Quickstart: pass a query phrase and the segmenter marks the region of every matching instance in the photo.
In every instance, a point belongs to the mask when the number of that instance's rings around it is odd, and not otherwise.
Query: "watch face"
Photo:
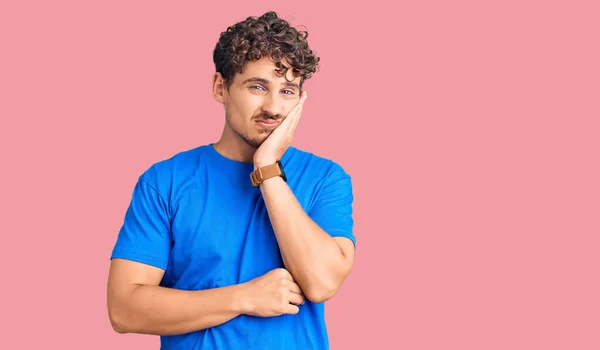
[[[283,180],[287,182],[287,178],[282,164],[280,160],[278,160],[277,163],[279,167],[281,174],[281,178],[282,176]]]

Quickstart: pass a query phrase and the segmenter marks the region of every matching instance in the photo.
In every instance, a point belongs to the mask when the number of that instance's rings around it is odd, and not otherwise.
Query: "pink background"
[[[188,1],[14,1],[0,4],[0,98],[2,170],[2,290],[2,349],[158,349],[158,336],[118,335],[110,327],[105,304],[105,290],[110,254],[137,178],[150,164],[197,145],[217,141],[223,122],[222,108],[211,97],[212,51],[220,32],[238,20],[273,9],[297,25],[307,26],[311,46],[322,58],[322,69],[305,85],[309,95],[294,145],[336,160],[353,175],[356,196],[355,213],[358,248],[355,269],[340,292],[326,307],[332,349],[579,349],[600,349],[600,136],[600,10],[594,1],[410,1],[394,7],[381,0],[362,3],[216,1],[209,5]]]

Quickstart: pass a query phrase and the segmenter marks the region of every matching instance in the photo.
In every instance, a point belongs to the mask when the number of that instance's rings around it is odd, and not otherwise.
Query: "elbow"
[[[304,294],[306,298],[310,301],[314,303],[322,303],[330,299],[337,293],[339,287],[336,283],[330,282],[332,283],[316,283],[310,286],[306,290]]]
[[[113,330],[117,333],[121,334],[134,333],[135,331],[132,325],[132,321],[130,313],[127,309],[115,304],[119,304],[120,303],[110,302],[109,300],[108,309],[108,314],[111,326]]]
[[[124,322],[117,316],[113,313],[109,313],[109,317],[112,328],[115,332],[120,334],[124,334],[128,333],[127,329]]]
[[[115,310],[110,310],[109,308],[109,317],[112,328],[116,333],[123,334],[130,333],[131,331],[128,326],[128,322],[126,321],[124,316],[122,313]]]
[[[330,273],[326,274],[324,273],[314,277],[302,286],[301,287],[304,293],[305,298],[314,303],[321,303],[329,300],[336,295],[346,277],[347,273],[339,274]]]
[[[125,328],[120,325],[114,324],[116,323],[111,323],[114,331],[119,334],[125,334],[129,333]]]

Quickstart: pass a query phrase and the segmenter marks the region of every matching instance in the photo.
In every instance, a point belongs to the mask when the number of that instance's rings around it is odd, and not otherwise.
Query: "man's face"
[[[277,67],[268,57],[264,57],[257,61],[248,62],[245,66],[242,73],[234,76],[228,92],[225,88],[223,94],[223,102],[225,106],[227,127],[240,137],[248,144],[257,149],[271,133],[282,121],[299,101],[301,77],[294,77],[290,68],[284,76],[279,76],[276,71]]]

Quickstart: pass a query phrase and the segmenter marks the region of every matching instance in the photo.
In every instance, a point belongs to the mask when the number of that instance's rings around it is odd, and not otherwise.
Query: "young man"
[[[217,142],[186,151],[153,165],[139,177],[112,255],[107,294],[109,315],[113,328],[120,333],[137,333],[161,335],[161,349],[328,349],[328,338],[324,318],[324,302],[334,296],[353,267],[355,247],[352,213],[353,194],[350,176],[335,162],[289,146],[307,97],[302,85],[316,70],[319,60],[308,47],[305,32],[299,32],[271,11],[259,18],[250,17],[222,33],[214,52],[216,71],[213,81],[213,97],[224,106],[226,120],[221,137]]]

